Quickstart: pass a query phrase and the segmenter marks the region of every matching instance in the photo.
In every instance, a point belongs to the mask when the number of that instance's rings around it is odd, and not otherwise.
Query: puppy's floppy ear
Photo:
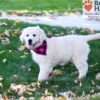
[[[46,39],[46,35],[43,29],[41,29],[38,25],[37,27],[40,32],[40,39],[44,39],[42,40]]]

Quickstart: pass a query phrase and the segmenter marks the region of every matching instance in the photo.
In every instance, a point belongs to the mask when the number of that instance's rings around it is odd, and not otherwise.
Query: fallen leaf
[[[64,36],[65,34],[66,33],[62,32],[61,31],[60,36]]]
[[[11,51],[13,50],[9,50],[9,53],[13,52]]]
[[[27,46],[20,46],[18,49],[19,51],[23,51],[26,47]]]
[[[54,88],[58,88],[60,86],[58,85],[53,85],[52,87]]]
[[[35,100],[35,98],[33,97],[29,97],[28,100]]]
[[[22,55],[22,56],[19,57],[23,59],[26,58],[26,55]]]
[[[91,92],[89,93],[94,93],[94,89],[93,89],[89,91]]]
[[[23,85],[22,85],[19,90],[18,93],[18,95],[21,95],[27,91],[27,87]]]
[[[53,75],[57,75],[62,74],[62,71],[59,69],[57,69],[53,71],[49,74]]]
[[[34,88],[40,88],[40,84],[41,86],[40,82],[35,82],[31,83],[31,86]]]
[[[95,63],[89,66],[92,67],[96,67],[98,64],[98,62]]]
[[[7,94],[3,93],[5,94],[2,94],[2,96],[3,100],[8,100]]]
[[[18,79],[19,77],[19,75],[15,75],[17,74],[13,75],[12,74],[11,79]]]
[[[60,93],[58,94],[66,98],[65,100],[75,100],[75,93],[74,93],[71,91],[66,91],[68,92]]]
[[[95,83],[93,79],[92,81],[92,85],[95,85]]]
[[[32,92],[26,91],[25,93],[31,96],[32,94]]]
[[[57,99],[60,100],[65,100],[67,99],[63,96],[61,96]]]
[[[24,55],[28,55],[28,52],[24,52]]]
[[[1,75],[0,77],[0,81],[3,81],[3,77]]]
[[[9,38],[5,37],[2,37],[1,39],[1,43],[5,45],[6,44],[10,44]]]
[[[48,89],[46,89],[44,95],[47,96],[52,96],[53,94],[49,92],[48,93]]]
[[[96,79],[99,80],[100,80],[100,74],[99,72],[96,76]]]
[[[2,63],[6,63],[7,61],[7,59],[5,57],[2,61]]]
[[[98,85],[97,84],[96,89],[100,90],[100,86]]]
[[[79,86],[82,87],[82,82],[81,83],[80,81]]]
[[[10,36],[9,32],[10,31],[6,29],[4,33],[5,36],[9,37]]]
[[[15,92],[18,92],[23,85],[22,84],[18,85],[17,85],[13,83],[12,83],[10,87],[10,91],[11,90]]]
[[[39,99],[42,100],[54,100],[56,99],[52,96],[46,96],[48,97],[43,96]]]
[[[23,96],[22,96],[18,99],[21,100],[26,100],[28,99]]]

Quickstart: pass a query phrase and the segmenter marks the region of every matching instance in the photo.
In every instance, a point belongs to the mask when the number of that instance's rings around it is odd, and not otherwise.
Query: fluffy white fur
[[[57,37],[47,38],[43,30],[38,26],[34,27],[30,27],[23,29],[21,36],[20,35],[20,40],[23,42],[25,42],[25,44],[27,47],[29,46],[28,41],[30,38],[32,41],[32,46],[33,49],[37,47],[45,40],[47,41],[47,55],[40,55],[36,53],[32,50],[31,51],[33,60],[39,65],[40,69],[39,75],[38,76],[38,80],[46,80],[51,72],[52,72],[54,66],[60,65],[64,65],[70,61],[73,63],[79,72],[78,80],[79,79],[80,79],[87,75],[86,74],[88,70],[88,65],[87,63],[89,51],[90,51],[89,46],[87,43],[89,41],[97,39],[100,39],[100,32],[99,34],[91,35],[84,35],[86,36],[78,35],[69,35]],[[35,35],[35,36],[33,35],[34,33]]]

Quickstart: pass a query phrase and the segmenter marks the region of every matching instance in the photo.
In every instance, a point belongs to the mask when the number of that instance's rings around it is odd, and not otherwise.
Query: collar
[[[45,39],[40,46],[35,48],[36,49],[33,49],[34,52],[41,55],[46,55],[47,47],[47,41]]]

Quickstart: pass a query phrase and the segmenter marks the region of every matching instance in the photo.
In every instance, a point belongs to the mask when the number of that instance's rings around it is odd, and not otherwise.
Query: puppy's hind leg
[[[79,78],[79,80],[85,77],[88,71],[88,62],[87,64],[88,54],[89,52],[85,53],[81,53],[80,55],[75,55],[72,60],[73,60],[73,63],[79,72],[78,80]]]
[[[76,68],[78,69],[79,73],[78,79],[80,80],[85,77],[88,71],[88,63],[87,63],[89,51],[90,51],[89,47],[87,43],[82,42],[78,44],[74,50],[72,58],[72,60]],[[77,48],[77,49],[76,50],[76,48]]]
[[[79,59],[80,60],[74,60],[74,64],[78,70],[79,72],[78,80],[80,80],[85,77],[88,71],[88,65],[86,61],[83,61]]]

